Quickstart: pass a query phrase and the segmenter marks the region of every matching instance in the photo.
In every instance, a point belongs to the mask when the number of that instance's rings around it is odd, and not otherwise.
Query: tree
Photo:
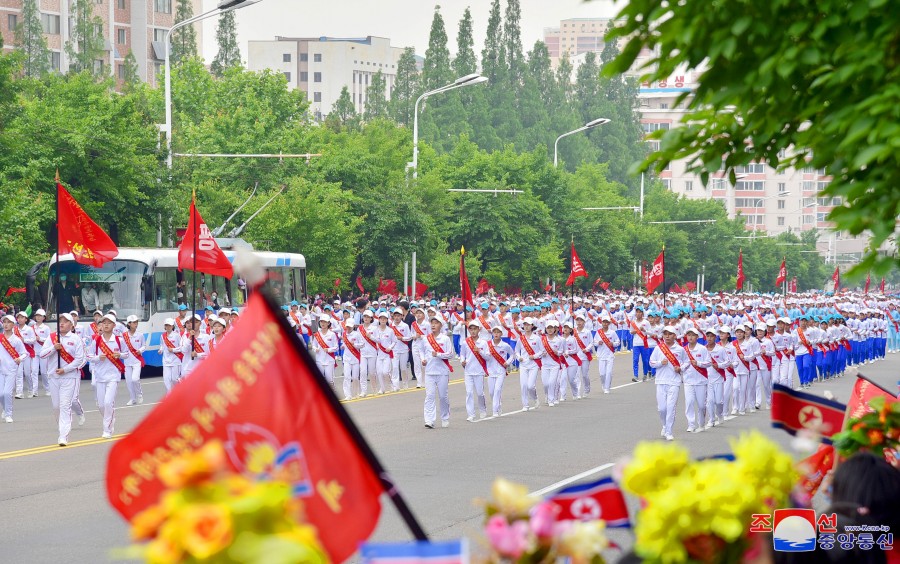
[[[123,91],[128,92],[132,91],[140,82],[139,71],[136,59],[130,50],[129,53],[125,56],[123,64],[124,70],[123,87]]]
[[[558,86],[563,95],[564,99],[568,102],[572,95],[573,90],[572,83],[572,78],[573,66],[570,60],[567,52],[565,52],[559,61],[556,72],[556,78]]]
[[[643,48],[653,53],[646,79],[662,80],[685,70],[699,73],[698,86],[692,95],[681,98],[689,112],[681,125],[657,136],[662,139],[659,151],[649,156],[639,167],[660,169],[674,159],[689,158],[689,170],[699,173],[704,182],[723,165],[734,182],[734,167],[760,161],[777,168],[823,168],[834,177],[822,195],[843,198],[843,203],[828,216],[838,228],[855,234],[872,233],[865,259],[850,271],[856,273],[875,267],[881,274],[897,263],[897,255],[879,256],[877,249],[888,239],[898,240],[896,219],[900,213],[900,152],[896,151],[898,82],[900,71],[896,58],[900,12],[888,8],[885,2],[847,4],[839,0],[824,0],[813,7],[814,18],[806,3],[754,4],[728,0],[718,3],[714,11],[702,3],[671,3],[660,0],[650,0],[627,4],[617,19],[620,23],[608,39],[627,38],[626,46],[606,72],[610,75],[628,71]]]
[[[50,70],[50,52],[43,32],[37,0],[25,0],[22,5],[21,21],[15,30],[15,42],[18,50],[23,54],[22,65],[24,76],[39,78],[47,74]]]
[[[467,7],[460,22],[457,37],[457,55],[452,64],[455,75],[460,77],[477,72],[477,61],[474,50],[473,29],[473,22],[470,9]]]
[[[488,78],[491,84],[497,84],[500,78],[505,75],[506,67],[505,44],[503,40],[503,32],[499,0],[493,0],[489,17],[484,47],[482,51],[482,74]]]
[[[216,40],[218,48],[217,53],[210,66],[210,69],[215,76],[221,77],[228,68],[241,66],[240,52],[238,47],[236,25],[234,11],[228,11],[219,18],[216,34]]]
[[[332,109],[326,118],[325,123],[334,130],[339,130],[343,127],[355,127],[358,123],[358,115],[347,86],[344,86],[338,98],[333,105]]]
[[[171,45],[170,60],[172,64],[177,64],[186,58],[195,57],[198,55],[197,50],[197,40],[196,31],[193,25],[188,25],[173,32],[170,39]],[[193,17],[193,3],[189,0],[177,0],[177,5],[175,17],[175,23],[183,22]]]
[[[105,56],[103,34],[102,36],[103,22],[99,16],[94,15],[93,8],[95,4],[92,0],[72,0],[71,12],[74,23],[69,42],[64,46],[70,61],[70,72],[75,73],[87,71],[99,78],[106,75],[102,65],[97,65],[96,61],[100,61]]]
[[[429,45],[426,51],[422,75],[422,79],[425,90],[432,90],[445,85],[453,80],[448,45],[448,37],[446,33],[444,22],[439,10],[440,6],[436,6],[429,37]]]
[[[389,105],[391,118],[401,125],[407,126],[412,125],[414,105],[419,89],[419,77],[413,48],[407,47],[403,51],[397,62],[397,71]]]
[[[509,71],[508,77],[510,82],[513,87],[517,87],[522,79],[524,64],[523,48],[521,38],[521,13],[520,0],[508,0],[503,25],[503,40],[505,47],[506,59]]]
[[[388,117],[388,105],[386,89],[386,81],[380,69],[373,77],[372,80],[366,91],[366,98],[364,111],[366,120],[369,120]]]

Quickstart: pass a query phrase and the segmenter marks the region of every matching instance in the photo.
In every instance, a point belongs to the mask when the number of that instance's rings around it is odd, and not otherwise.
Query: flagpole
[[[418,541],[429,541],[428,537],[409,507],[390,475],[381,463],[346,410],[344,409],[331,386],[317,370],[313,380],[328,403],[330,407],[347,431],[351,439],[362,454],[371,468],[378,477],[383,487],[384,493],[388,496],[412,534]],[[300,343],[299,336],[289,325],[287,319],[282,313],[274,298],[267,289],[258,286],[257,290],[263,298],[268,309],[287,337],[294,350],[300,357],[304,357],[312,367],[316,361],[310,357],[306,347]]]
[[[193,222],[193,250],[192,287],[191,310],[189,316],[192,328],[191,335],[191,355],[193,355],[196,347],[196,331],[200,328],[193,328],[193,321],[196,309],[196,303],[197,287],[196,282],[198,242],[198,222],[195,218],[196,200],[195,190],[192,195],[192,202],[190,212],[189,222]]]
[[[58,288],[56,294],[56,314],[57,336],[60,343],[62,342],[61,338],[60,327],[61,313],[60,309],[61,305],[61,299],[60,295],[62,290],[60,279],[59,240],[59,211],[60,207],[59,196],[59,191],[60,181],[58,169],[57,168],[55,181],[57,182],[55,207],[56,209],[56,252],[57,280]],[[61,356],[57,353],[57,369],[61,368]]]
[[[665,263],[665,245],[663,245],[662,250],[662,262],[663,270],[662,275],[663,273],[662,279],[663,278],[662,282],[663,288],[663,310],[667,309],[666,308],[666,275],[665,270],[666,272]]]

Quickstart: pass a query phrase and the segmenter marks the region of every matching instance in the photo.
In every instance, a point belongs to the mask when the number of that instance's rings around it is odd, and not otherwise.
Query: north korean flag
[[[607,477],[595,482],[573,486],[564,489],[549,498],[549,501],[560,508],[559,520],[576,520],[585,521],[604,520],[608,527],[631,527],[627,506],[622,492],[612,479]]]
[[[830,437],[842,429],[846,405],[810,394],[794,390],[785,386],[775,384],[773,388],[771,417],[773,427],[780,428],[793,435],[799,430],[809,430],[822,435],[824,443],[831,444]]]

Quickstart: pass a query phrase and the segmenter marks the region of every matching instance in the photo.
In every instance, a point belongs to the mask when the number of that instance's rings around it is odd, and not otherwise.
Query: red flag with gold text
[[[569,286],[573,284],[576,278],[581,277],[587,277],[588,274],[584,266],[577,253],[573,242],[571,245],[571,267],[570,274],[566,282],[566,286]]]
[[[356,551],[359,543],[369,537],[379,520],[381,483],[338,415],[314,379],[321,378],[312,359],[289,342],[290,338],[260,294],[254,293],[239,324],[229,336],[230,342],[245,346],[221,347],[180,384],[130,434],[112,447],[107,464],[107,495],[113,507],[128,520],[159,501],[164,488],[157,476],[159,466],[174,455],[201,447],[207,440],[218,439],[225,445],[229,465],[234,471],[262,479],[272,475],[288,477],[296,497],[303,502],[307,519],[317,527],[319,538],[332,560],[340,563]],[[265,461],[265,468],[259,468],[259,460]]]
[[[57,181],[58,216],[57,221],[58,243],[58,251],[60,255],[70,253],[74,255],[74,260],[79,263],[99,267],[115,258],[119,252],[117,247],[105,231],[94,222],[65,188]]]
[[[659,285],[663,283],[665,276],[664,272],[665,268],[665,252],[664,249],[654,262],[652,268],[647,277],[646,285],[648,294],[653,292]]]
[[[188,226],[178,250],[178,268],[192,270],[229,279],[233,278],[233,268],[228,258],[218,245],[196,207],[194,198],[192,198]]]

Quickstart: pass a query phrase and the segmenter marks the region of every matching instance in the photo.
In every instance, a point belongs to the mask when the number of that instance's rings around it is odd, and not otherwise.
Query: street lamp
[[[413,154],[413,160],[407,164],[407,170],[412,167],[413,171],[413,178],[417,178],[418,154],[418,108],[421,101],[432,95],[445,92],[463,87],[487,82],[488,78],[476,73],[474,73],[458,78],[452,83],[436,89],[423,93],[417,100],[414,107]]]
[[[172,104],[170,58],[171,47],[170,42],[172,33],[178,29],[211,17],[221,15],[227,12],[243,8],[261,1],[262,0],[222,0],[214,9],[175,24],[166,32],[164,40],[165,46],[165,57],[164,61],[165,71],[165,103],[166,123],[162,129],[166,134],[168,152],[167,157],[167,166],[170,170],[173,165],[172,138]]]
[[[790,195],[790,191],[780,192],[776,195],[758,198],[755,198],[753,204],[754,214],[753,218],[754,222],[752,233],[754,236],[758,228],[758,224],[757,221],[758,217],[757,213],[762,206],[762,202],[769,199],[785,197]]]
[[[561,135],[556,140],[554,146],[554,167],[557,167],[558,159],[558,144],[561,139],[567,136],[584,131],[609,123],[611,120],[607,118],[598,118],[587,123],[583,126],[579,128]]]

